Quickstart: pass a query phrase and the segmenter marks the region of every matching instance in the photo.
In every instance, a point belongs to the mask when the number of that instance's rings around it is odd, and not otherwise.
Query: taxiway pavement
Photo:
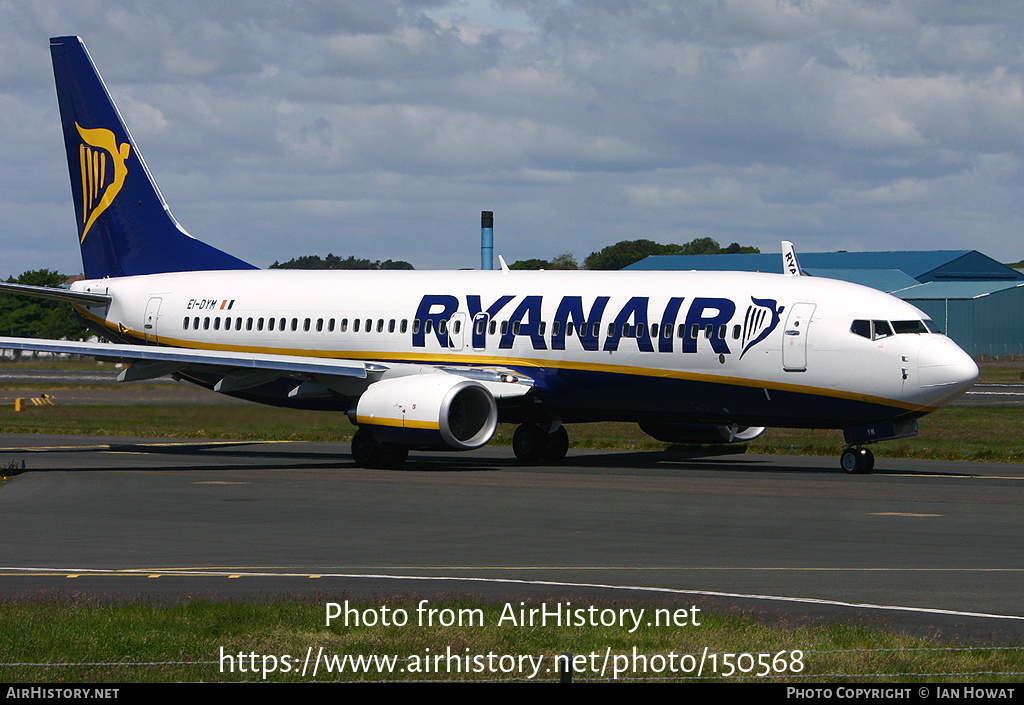
[[[0,489],[0,594],[9,598],[57,593],[160,599],[266,599],[284,595],[324,599],[341,594],[369,599],[454,593],[484,599],[655,601],[741,611],[793,620],[852,619],[970,639],[1016,641],[1024,637],[1024,464],[880,460],[872,476],[843,476],[835,458],[750,455],[695,457],[656,452],[572,451],[564,466],[519,467],[506,447],[468,453],[414,454],[402,470],[356,469],[344,444],[223,442],[63,436],[1,435],[0,467],[24,468]]]

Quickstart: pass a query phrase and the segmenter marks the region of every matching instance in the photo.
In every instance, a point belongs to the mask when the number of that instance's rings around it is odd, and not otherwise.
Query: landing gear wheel
[[[383,449],[381,445],[375,442],[372,436],[372,432],[362,429],[358,429],[353,436],[351,443],[351,456],[358,467],[369,468],[377,467],[383,456]]]
[[[869,449],[863,448],[848,448],[842,453],[841,460],[841,466],[844,472],[848,474],[869,474],[873,470],[874,464],[874,458],[873,454]]]
[[[399,467],[404,463],[408,455],[408,448],[400,445],[382,444],[374,440],[372,432],[364,429],[358,429],[354,435],[351,444],[351,452],[353,459],[358,466],[365,468],[383,469]]]
[[[547,434],[537,426],[533,424],[521,424],[515,431],[512,443],[514,454],[523,463],[534,463],[540,460],[543,456],[545,445],[545,438]]]
[[[560,463],[565,457],[569,447],[569,439],[568,434],[564,426],[559,426],[557,430],[545,435],[541,456],[544,461],[552,463]]]

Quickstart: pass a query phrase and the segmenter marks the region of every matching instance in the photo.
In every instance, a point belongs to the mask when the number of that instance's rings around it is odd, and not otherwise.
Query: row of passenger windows
[[[896,334],[915,333],[927,333],[936,332],[931,321],[914,320],[898,321],[874,320],[854,320],[850,329],[852,333],[873,340],[882,339]]]
[[[369,332],[408,333],[409,320],[359,319],[311,318],[261,317],[184,317],[182,330],[288,331],[345,332]],[[728,325],[692,324],[689,331],[689,338],[700,337],[726,339],[728,332]],[[505,335],[509,332],[510,321],[497,322],[478,319],[474,323],[476,336],[484,335],[486,325],[488,335]],[[624,323],[620,333],[621,337],[646,337],[648,327],[643,323],[633,325]],[[652,323],[650,327],[650,337],[670,339],[673,335],[673,327]],[[566,326],[566,335],[588,336],[588,323]],[[589,325],[589,336],[595,338],[599,336],[601,324],[596,322]],[[437,332],[443,335],[448,333],[448,321],[442,320],[437,323]],[[434,321],[428,318],[422,326],[426,334],[434,333]],[[519,320],[511,323],[512,335],[520,335],[523,326]],[[676,336],[681,339],[686,337],[687,329],[684,323],[676,327]],[[451,326],[451,334],[461,334],[461,320],[456,319]],[[561,334],[561,321],[555,321],[551,327],[552,336]],[[607,334],[610,338],[616,334],[616,323],[608,323]],[[420,333],[421,320],[412,320],[412,333]],[[739,339],[742,327],[734,324],[731,338]],[[540,322],[537,333],[542,336],[546,334],[547,322]]]
[[[205,317],[184,317],[183,322],[183,329],[223,330],[270,331],[298,331],[301,327],[302,331],[334,332],[336,328],[336,318],[325,319],[319,318],[314,320],[310,318],[298,319],[279,318]],[[359,332],[361,328],[368,333],[374,329],[374,319],[365,319],[365,326],[363,319],[353,319],[351,326],[352,332]],[[348,332],[350,323],[348,318],[341,319],[337,329],[341,332]],[[385,319],[376,319],[376,332],[383,332],[385,327]],[[387,322],[387,331],[393,334],[396,330],[396,320],[392,319]],[[398,327],[400,333],[407,333],[408,321],[403,319]]]

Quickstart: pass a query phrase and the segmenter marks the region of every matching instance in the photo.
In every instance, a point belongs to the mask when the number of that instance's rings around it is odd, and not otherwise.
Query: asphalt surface
[[[58,594],[124,599],[271,599],[285,595],[326,601],[354,597],[385,603],[396,596],[433,598],[442,594],[503,601],[573,600],[574,604],[651,602],[742,612],[788,622],[844,619],[946,638],[1021,643],[1024,639],[1024,464],[880,460],[871,476],[845,476],[834,458],[734,455],[701,458],[650,452],[572,451],[562,467],[520,467],[505,447],[467,453],[415,454],[401,471],[354,468],[345,445],[318,443],[237,443],[175,440],[0,435],[0,466],[19,470],[0,490],[0,595],[13,598]]]

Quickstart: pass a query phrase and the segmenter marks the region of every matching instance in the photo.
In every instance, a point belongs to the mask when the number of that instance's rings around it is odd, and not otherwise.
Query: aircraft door
[[[144,333],[148,342],[155,344],[159,344],[158,333],[158,322],[160,306],[163,298],[154,296],[149,299],[146,309],[144,323]]]
[[[476,315],[473,320],[472,341],[472,346],[474,350],[483,350],[486,348],[487,328],[489,321],[489,314],[482,312]]]
[[[807,352],[809,327],[816,304],[804,302],[800,302],[792,306],[788,315],[784,331],[783,342],[783,366],[785,371],[807,371]]]

